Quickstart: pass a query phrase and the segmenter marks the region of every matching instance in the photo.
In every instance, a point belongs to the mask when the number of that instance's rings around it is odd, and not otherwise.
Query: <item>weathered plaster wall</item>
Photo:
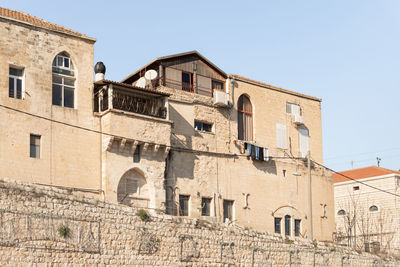
[[[40,116],[50,119],[94,130],[99,130],[99,119],[92,116],[93,48],[95,42],[26,25],[8,21],[2,18],[0,22],[0,86],[0,103],[15,110],[0,108],[0,176],[43,183],[74,186],[95,189],[99,189],[101,176],[100,159],[100,136],[92,132],[79,129],[36,117]],[[52,105],[52,63],[55,56],[63,51],[69,54],[74,66],[76,80],[75,85],[75,108],[66,108]],[[23,67],[25,72],[25,86],[24,99],[9,98],[8,94],[9,80],[9,66]],[[40,159],[29,157],[30,134],[41,135]],[[36,116],[31,116],[17,111],[22,111]]]
[[[359,254],[353,251],[327,243],[320,243],[313,244],[303,239],[297,239],[293,241],[285,241],[279,236],[238,227],[221,224],[213,224],[195,219],[191,220],[162,215],[153,214],[150,221],[144,223],[137,215],[137,209],[101,201],[96,198],[85,197],[80,193],[5,179],[0,181],[0,265],[11,265],[42,264],[38,266],[56,266],[66,264],[100,266],[110,265],[119,266],[123,265],[136,266],[270,266],[288,266],[292,265],[313,266],[377,266],[382,263],[386,266],[399,266],[400,262],[382,259],[367,253]],[[58,233],[61,225],[69,229],[68,235],[64,237]]]
[[[224,108],[213,107],[212,98],[165,87],[158,88],[158,90],[170,93],[170,119],[174,122],[172,130],[171,145],[203,152],[194,153],[171,150],[167,181],[167,201],[175,207],[179,207],[179,195],[189,195],[189,217],[201,218],[201,197],[212,198],[211,214],[219,222],[223,222],[223,200],[234,200],[233,220],[238,224],[260,230],[274,232],[274,217],[282,218],[286,215],[290,215],[292,219],[291,232],[293,233],[294,219],[301,219],[301,236],[306,237],[310,236],[309,224],[308,185],[307,168],[303,160],[289,158],[299,156],[298,130],[292,122],[292,116],[286,113],[286,102],[295,103],[301,105],[304,122],[310,132],[309,142],[312,159],[322,163],[322,143],[320,102],[272,90],[240,81],[236,81],[231,92],[234,100],[232,107]],[[334,229],[334,212],[333,189],[331,173],[320,168],[315,168],[312,172],[313,233],[316,240],[331,240]],[[242,142],[237,141],[237,99],[243,94],[249,96],[253,106],[254,141],[256,145],[268,147],[271,156],[278,157],[268,162],[256,161],[246,157]],[[276,123],[286,124],[288,149],[284,151],[276,147]],[[201,132],[194,129],[194,120],[206,122],[213,125],[213,132]],[[248,206],[244,203],[247,195]]]

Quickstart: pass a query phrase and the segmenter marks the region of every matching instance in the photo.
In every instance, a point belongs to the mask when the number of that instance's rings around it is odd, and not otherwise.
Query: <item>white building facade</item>
[[[334,174],[335,213],[336,231],[334,238],[339,243],[353,247],[360,250],[380,253],[399,254],[400,234],[400,197],[400,172],[373,166],[370,167],[361,168]]]

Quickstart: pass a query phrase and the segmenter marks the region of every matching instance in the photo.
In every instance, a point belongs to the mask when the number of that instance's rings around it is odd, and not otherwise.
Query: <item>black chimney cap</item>
[[[96,74],[99,73],[105,74],[106,70],[106,68],[104,64],[102,64],[104,63],[100,61],[98,62],[97,62],[94,68]]]

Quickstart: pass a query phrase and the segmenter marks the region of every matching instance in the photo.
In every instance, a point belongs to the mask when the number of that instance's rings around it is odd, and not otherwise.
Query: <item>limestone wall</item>
[[[0,265],[25,265],[29,263],[36,263],[32,266],[49,266],[69,264],[76,266],[90,265],[171,266],[292,266],[398,266],[400,262],[392,260],[384,260],[370,254],[361,254],[339,247],[322,243],[312,244],[305,240],[286,241],[277,236],[233,226],[228,226],[196,220],[190,220],[152,213],[149,221],[145,222],[138,217],[136,209],[101,201],[97,198],[84,197],[82,193],[3,179],[0,183]],[[59,232],[64,229],[64,236]]]

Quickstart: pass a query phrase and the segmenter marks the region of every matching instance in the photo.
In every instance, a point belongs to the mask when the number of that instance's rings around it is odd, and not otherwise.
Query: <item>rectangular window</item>
[[[212,80],[212,87],[213,91],[215,90],[224,91],[224,83],[220,81],[214,80]]]
[[[276,133],[277,147],[283,149],[287,149],[287,134],[286,125],[278,123],[276,125]]]
[[[358,186],[354,186],[353,189],[353,191],[357,191],[361,188]]]
[[[194,126],[195,130],[200,131],[208,132],[212,132],[212,124],[205,123],[203,122],[195,121]]]
[[[281,218],[274,218],[274,232],[280,234],[281,232]]]
[[[41,136],[37,135],[30,134],[30,157],[33,158],[40,158],[40,142]]]
[[[294,222],[295,224],[295,230],[294,228],[295,232],[295,236],[300,236],[300,230],[301,220],[297,219],[296,218]]]
[[[22,99],[23,97],[23,83],[24,85],[23,79],[24,73],[24,69],[19,69],[14,67],[10,67],[9,70],[9,97],[11,98]]]
[[[134,163],[140,162],[140,145],[137,145],[134,152],[133,157],[133,162],[136,162]]]
[[[211,206],[211,198],[202,198],[202,204],[201,202],[202,208],[202,216],[210,216]]]
[[[187,72],[183,72],[182,70],[182,90],[190,92],[193,92],[193,73]]]
[[[62,77],[58,75],[53,74],[52,95],[52,104],[55,105],[73,108],[74,106],[74,88],[75,80],[70,78],[64,77]]]
[[[223,200],[223,205],[224,221],[227,219],[229,219],[229,221],[233,221],[233,207],[234,201],[228,200]]]
[[[179,215],[182,216],[188,216],[189,214],[189,202],[190,196],[186,195],[179,195],[179,204],[180,210]]]
[[[285,235],[290,236],[291,230],[291,216],[287,215],[285,217]]]

